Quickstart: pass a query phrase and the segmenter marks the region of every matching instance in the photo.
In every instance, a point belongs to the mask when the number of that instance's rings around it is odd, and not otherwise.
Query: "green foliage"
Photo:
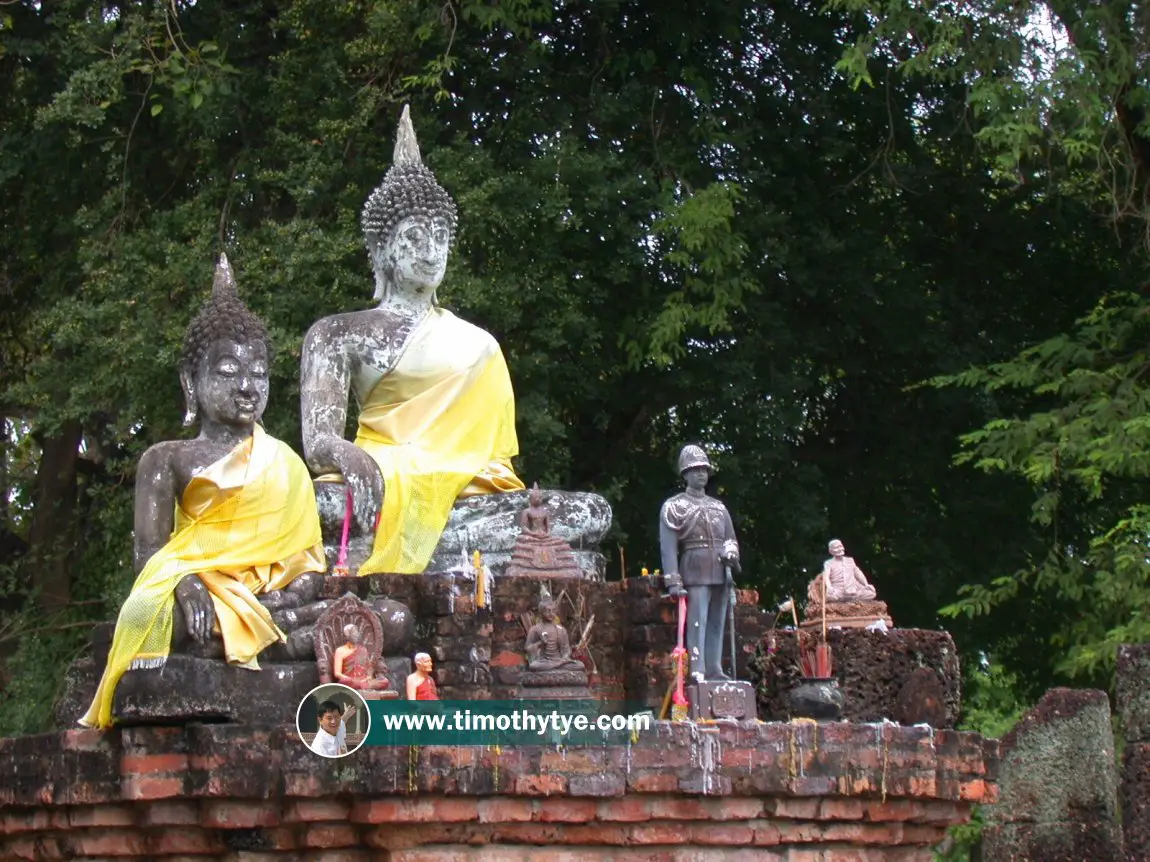
[[[992,608],[1023,593],[1049,592],[1076,603],[1080,611],[1069,624],[1052,630],[1052,644],[1065,654],[1058,668],[1074,676],[1096,676],[1112,667],[1118,644],[1150,640],[1150,561],[1146,546],[1150,528],[1150,507],[1142,501],[1150,470],[1150,387],[1146,385],[1148,308],[1141,295],[1110,296],[1079,322],[1071,334],[1055,337],[1021,352],[1014,360],[935,379],[934,386],[960,385],[994,393],[1004,390],[1023,390],[1049,406],[1023,416],[993,421],[963,437],[959,463],[974,463],[979,469],[1023,475],[1038,491],[1030,513],[1050,537],[1050,550],[1010,576],[997,577],[988,585],[964,586],[962,600],[942,610],[947,615],[988,613]]]
[[[1009,358],[934,377],[932,385],[978,390],[998,417],[963,435],[958,463],[1023,479],[1035,490],[1030,516],[1043,541],[1016,565],[998,564],[989,579],[968,583],[941,613],[952,618],[1030,607],[1052,609],[1047,638],[1056,671],[1079,680],[1109,683],[1117,644],[1150,638],[1146,489],[1150,460],[1145,379],[1147,299],[1132,290],[1145,279],[1145,257],[1128,261],[1126,278],[1103,277],[1085,286],[1081,309],[1093,309],[1061,334],[1038,340]],[[855,86],[876,81],[870,70],[890,64],[903,74],[961,85],[977,142],[1004,183],[1039,186],[1048,194],[1110,211],[1118,244],[1150,236],[1150,115],[1150,20],[1129,4],[999,2],[926,4],[910,0],[833,0],[831,7],[866,16],[868,27],[844,52],[837,67]]]
[[[1058,2],[986,0],[958,3],[927,3],[916,0],[832,0],[829,7],[867,16],[872,26],[845,49],[837,67],[855,86],[875,83],[871,71],[874,59],[893,60],[899,72],[964,84],[978,140],[987,150],[997,175],[1010,182],[1054,182],[1073,193],[1104,195],[1113,202],[1115,214],[1134,214],[1145,221],[1148,203],[1144,180],[1150,165],[1150,119],[1147,115],[1150,21],[1127,4],[1100,4],[1076,0]]]

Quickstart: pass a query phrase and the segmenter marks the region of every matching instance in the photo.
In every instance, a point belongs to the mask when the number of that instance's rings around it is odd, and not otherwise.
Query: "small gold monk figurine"
[[[377,691],[388,689],[390,684],[386,677],[376,677],[370,654],[362,642],[362,635],[357,625],[349,624],[344,627],[345,644],[337,648],[334,654],[332,672],[336,681],[358,690]]]
[[[406,696],[408,700],[421,700],[430,701],[439,700],[436,682],[432,676],[433,668],[432,659],[428,653],[422,652],[414,656],[415,671],[406,678]]]
[[[885,603],[877,600],[876,591],[852,558],[846,556],[843,543],[835,538],[827,545],[831,557],[825,561],[822,572],[808,585],[808,603],[805,609],[804,627],[820,625],[824,612],[829,626],[860,627],[873,624],[881,620],[888,626],[892,624]]]
[[[572,657],[569,637],[567,631],[557,620],[557,610],[553,600],[545,597],[539,603],[538,610],[541,620],[528,631],[525,647],[528,659],[528,671],[539,671],[567,669],[584,670],[582,663]]]
[[[266,327],[239,299],[228,260],[221,255],[210,301],[189,325],[184,344],[180,377],[187,403],[186,426],[200,419],[201,431],[195,439],[162,442],[147,450],[137,468],[135,516],[135,563],[138,577],[120,612],[102,681],[82,724],[99,727],[111,725],[114,688],[128,669],[162,667],[174,643],[186,637],[202,643],[219,634],[228,663],[258,671],[257,655],[270,644],[287,639],[272,618],[270,611],[314,601],[326,566],[312,483],[304,462],[287,445],[267,435],[259,423],[267,402],[269,356]]]

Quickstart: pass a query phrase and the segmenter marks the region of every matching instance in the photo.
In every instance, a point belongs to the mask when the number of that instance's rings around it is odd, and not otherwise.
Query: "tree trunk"
[[[39,607],[46,612],[62,609],[69,603],[74,529],[74,518],[77,501],[77,473],[82,427],[78,421],[70,421],[61,426],[57,434],[43,439],[41,443],[42,452],[37,478],[33,513],[29,533],[29,557],[33,590]]]

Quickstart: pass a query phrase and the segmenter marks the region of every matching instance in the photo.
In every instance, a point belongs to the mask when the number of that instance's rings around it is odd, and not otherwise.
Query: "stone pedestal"
[[[847,629],[854,628],[865,628],[881,620],[888,629],[894,626],[886,603],[878,600],[856,600],[852,601],[830,602],[826,608],[826,625],[828,629],[835,628]],[[805,630],[821,630],[823,623],[822,605],[814,603],[808,603],[804,610],[804,620],[799,627]]]
[[[944,631],[897,629],[883,632],[854,629],[829,629],[827,638],[833,654],[834,675],[845,698],[842,719],[850,721],[909,720],[912,724],[924,721],[941,728],[953,728],[958,718],[961,698],[961,675],[958,654],[951,636]],[[801,679],[797,633],[792,629],[767,631],[763,636],[750,663],[750,678],[755,685],[760,717],[767,721],[791,718],[789,693]]]
[[[689,705],[689,715],[692,720],[708,720],[731,719],[742,721],[750,721],[756,719],[754,688],[748,681],[707,681],[690,683],[685,690]]]
[[[172,654],[162,669],[130,670],[122,678],[116,689],[112,712],[120,724],[151,724],[182,723],[195,721],[252,724],[278,723],[293,719],[300,702],[320,681],[314,661],[279,664],[262,663],[260,672],[230,666],[221,661]]]
[[[577,669],[558,669],[538,671],[526,670],[522,672],[516,695],[517,699],[546,700],[591,700],[593,696],[588,684],[588,676],[585,671]]]

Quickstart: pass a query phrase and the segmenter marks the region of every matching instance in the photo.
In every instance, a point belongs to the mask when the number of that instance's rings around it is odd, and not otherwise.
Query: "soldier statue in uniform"
[[[660,547],[663,568],[669,593],[676,596],[687,594],[686,646],[690,659],[691,676],[698,682],[730,679],[721,669],[725,629],[731,590],[733,586],[732,572],[739,572],[739,549],[729,512],[723,504],[705,493],[705,486],[714,470],[704,450],[698,445],[686,445],[679,455],[679,471],[686,483],[685,491],[665,501],[660,512]]]

